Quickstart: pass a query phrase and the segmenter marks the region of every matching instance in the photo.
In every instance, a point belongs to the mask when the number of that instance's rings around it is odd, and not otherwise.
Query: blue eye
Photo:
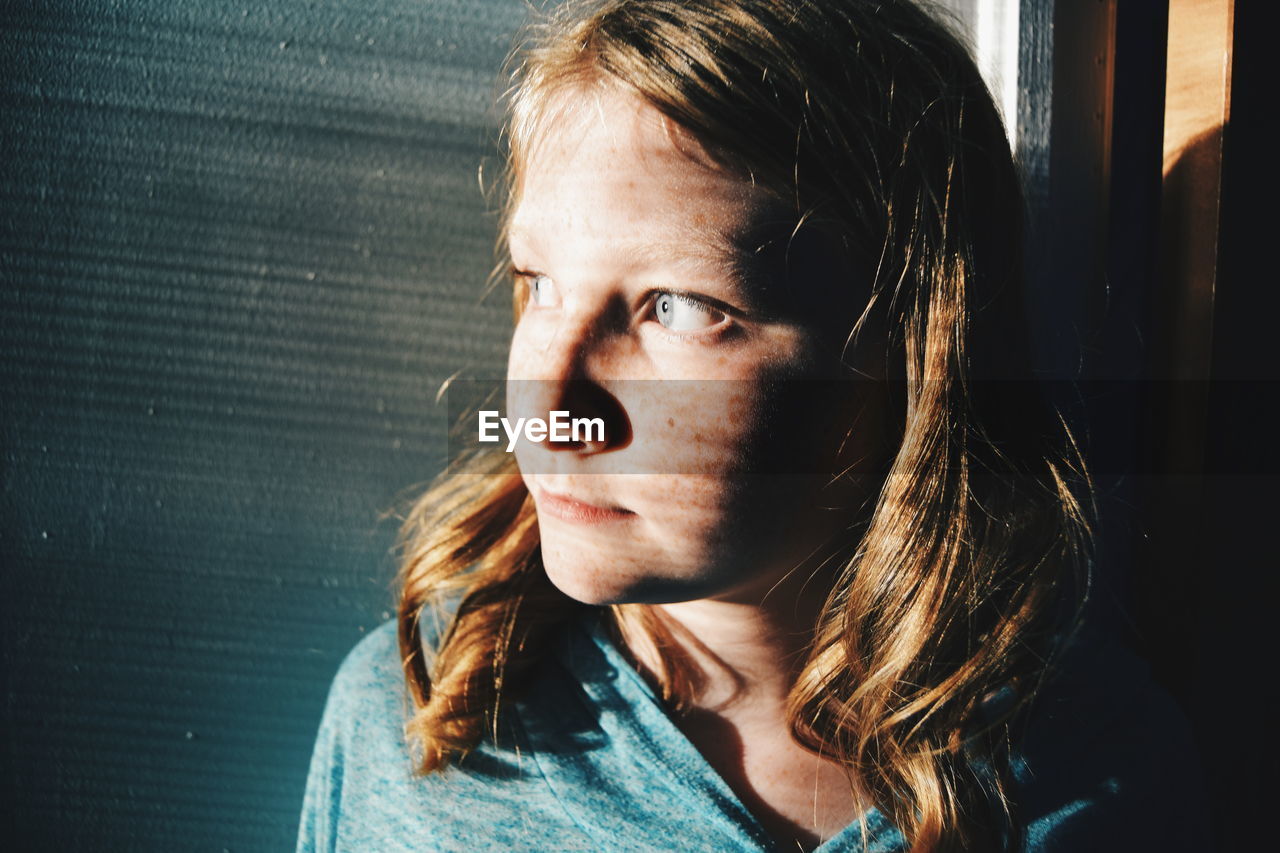
[[[530,274],[526,276],[528,284],[530,302],[534,305],[540,307],[553,307],[557,302],[557,296],[554,283],[548,276],[540,274]]]
[[[691,297],[676,292],[658,292],[654,298],[654,316],[660,324],[671,331],[693,331],[708,328],[716,325],[725,319],[725,314]]]

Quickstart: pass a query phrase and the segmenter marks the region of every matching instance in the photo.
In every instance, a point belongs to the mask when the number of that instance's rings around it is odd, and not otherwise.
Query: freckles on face
[[[508,416],[546,418],[552,410],[599,418],[607,424],[605,440],[564,443],[520,441],[516,446],[517,461],[537,505],[544,563],[553,582],[570,596],[592,603],[676,601],[723,595],[772,581],[804,555],[820,532],[813,506],[821,477],[795,471],[767,477],[752,472],[762,466],[820,438],[796,428],[778,404],[780,387],[826,369],[811,327],[761,311],[736,246],[758,226],[767,202],[751,184],[690,156],[692,143],[638,98],[607,89],[567,94],[551,137],[537,141],[523,170],[519,202],[511,220],[510,247],[515,270],[530,293],[513,336],[508,372]]]
[[[627,476],[625,484],[611,484],[593,491],[592,484],[606,479],[536,477],[543,562],[551,581],[565,593],[584,603],[664,603],[708,598],[756,600],[806,555],[815,537],[827,532],[813,512],[797,515],[794,510],[813,496],[812,483],[749,475],[729,480],[711,475],[657,474]],[[589,501],[614,502],[637,508],[634,515],[600,521],[562,516],[547,506],[561,490]]]

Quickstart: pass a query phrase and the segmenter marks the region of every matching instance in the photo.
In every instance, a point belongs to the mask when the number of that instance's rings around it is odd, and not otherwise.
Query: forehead
[[[524,157],[519,169],[516,203],[507,233],[514,244],[540,241],[570,233],[581,238],[602,237],[634,245],[670,244],[733,248],[761,223],[767,206],[766,195],[751,183],[715,165],[694,139],[638,96],[605,87],[564,91],[549,103],[534,139],[523,140]]]

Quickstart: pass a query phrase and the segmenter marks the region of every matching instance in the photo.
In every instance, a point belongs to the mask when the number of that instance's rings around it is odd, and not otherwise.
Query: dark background
[[[510,319],[509,296],[479,299],[493,258],[493,221],[476,170],[496,148],[498,70],[525,11],[518,0],[309,2],[48,2],[0,5],[0,194],[0,439],[3,447],[0,540],[4,691],[1,849],[283,850],[292,848],[307,764],[327,685],[343,653],[391,611],[393,521],[379,522],[401,491],[433,476],[444,458],[443,417],[432,401],[441,381],[458,369],[500,374]]]
[[[21,850],[290,850],[313,737],[330,677],[347,649],[392,611],[394,509],[445,461],[445,415],[433,398],[445,378],[501,375],[511,313],[505,292],[483,299],[497,221],[476,172],[496,173],[499,67],[526,12],[522,0],[276,0],[270,3],[162,0],[0,2],[0,477],[0,671],[4,692],[0,847]],[[1222,849],[1246,849],[1275,784],[1277,752],[1264,745],[1275,722],[1270,597],[1261,591],[1276,569],[1275,332],[1277,290],[1266,252],[1274,196],[1263,192],[1263,36],[1255,5],[1236,4],[1231,126],[1224,132],[1220,222],[1219,266],[1208,340],[1194,342],[1213,357],[1208,379],[1235,382],[1225,400],[1168,379],[1166,354],[1187,343],[1169,335],[1168,233],[1160,161],[1167,2],[1020,0],[1018,155],[1028,182],[1032,224],[1031,314],[1043,373],[1084,383],[1064,404],[1099,464],[1102,544],[1095,595],[1190,715],[1204,758]],[[1174,418],[1191,423],[1194,442],[1170,449],[1165,440]],[[974,0],[951,0],[961,17],[973,15]]]

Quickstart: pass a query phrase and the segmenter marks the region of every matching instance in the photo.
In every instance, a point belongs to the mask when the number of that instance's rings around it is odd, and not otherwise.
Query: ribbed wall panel
[[[444,459],[445,414],[433,397],[446,376],[501,376],[511,313],[504,294],[481,298],[493,259],[494,201],[483,196],[477,173],[496,174],[498,72],[525,10],[520,0],[229,3],[126,0],[110,2],[0,2],[0,559],[2,568],[5,850],[284,850],[292,847],[308,757],[329,680],[344,652],[392,611],[394,521],[383,517],[437,471]]]

